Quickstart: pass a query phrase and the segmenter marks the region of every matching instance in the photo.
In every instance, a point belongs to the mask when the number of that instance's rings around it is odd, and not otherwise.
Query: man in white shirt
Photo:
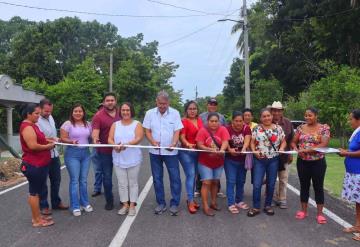
[[[59,193],[61,178],[61,171],[60,167],[61,165],[59,157],[59,154],[56,148],[50,150],[51,154],[51,160],[49,166],[50,193],[52,209],[57,210],[67,210],[69,206],[65,206],[62,202]],[[40,130],[45,134],[46,138],[57,140],[57,133],[56,129],[55,122],[51,114],[53,110],[53,105],[50,100],[46,99],[40,100],[41,115],[37,123]],[[48,197],[48,189],[46,185],[43,192],[40,196],[40,207],[42,214],[47,215],[52,214],[49,208]]]
[[[165,195],[163,181],[163,163],[165,163],[169,174],[172,199],[170,201],[170,206],[169,210],[172,216],[176,216],[178,213],[178,207],[180,203],[181,189],[181,183],[179,167],[179,163],[177,155],[177,150],[172,150],[171,147],[176,147],[179,139],[180,130],[183,128],[179,112],[175,109],[169,107],[169,96],[164,90],[158,93],[156,100],[156,107],[147,111],[143,122],[143,126],[145,129],[145,134],[151,145],[155,147],[170,147],[167,149],[150,149],[150,160],[156,199],[158,205],[155,209],[155,214],[161,214],[166,211]]]

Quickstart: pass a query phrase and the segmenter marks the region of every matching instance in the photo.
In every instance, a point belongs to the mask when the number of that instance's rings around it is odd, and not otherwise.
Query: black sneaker
[[[107,202],[105,206],[105,210],[108,210],[109,211],[114,209],[114,203],[112,202]]]
[[[101,192],[97,191],[94,191],[91,196],[93,197],[97,197],[97,196],[101,195]]]

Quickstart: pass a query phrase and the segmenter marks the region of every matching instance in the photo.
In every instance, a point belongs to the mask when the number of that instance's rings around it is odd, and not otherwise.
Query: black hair
[[[51,105],[53,105],[51,101],[49,99],[45,98],[41,100],[39,104],[40,108],[43,109],[45,105],[53,106]]]
[[[105,93],[103,97],[102,102],[107,98],[105,97],[111,96],[115,98],[115,101],[117,99],[116,94],[112,92],[109,92]]]
[[[308,109],[307,107],[305,111],[309,111],[316,115],[316,117],[319,113],[319,110],[317,108],[313,107],[308,107]]]
[[[22,106],[20,110],[21,115],[22,119],[26,119],[28,114],[32,114],[35,110],[35,109],[39,107],[39,104],[35,103],[29,103],[27,104]]]
[[[243,113],[240,111],[234,111],[232,114],[232,119],[233,121],[236,117],[240,116],[243,117]]]
[[[246,109],[243,109],[242,113],[245,114],[243,113],[250,112],[253,116],[253,110],[249,108],[245,108]]]
[[[218,120],[220,119],[219,114],[215,112],[210,112],[207,117],[207,120],[208,122],[211,117],[216,116]]]
[[[357,120],[360,120],[360,109],[356,109],[351,112],[353,118]]]
[[[198,111],[198,108],[199,110],[197,102],[193,100],[189,100],[191,101],[186,102],[184,106],[184,114],[187,118],[187,111],[191,104],[195,104],[195,105]],[[197,118],[198,116],[198,112],[196,116]]]
[[[73,126],[75,126],[75,120],[73,116],[73,112],[75,108],[80,107],[82,110],[84,115],[83,116],[82,121],[85,127],[89,126],[88,125],[86,118],[86,111],[83,105],[82,105],[78,103],[73,105],[70,111],[70,114],[69,119]]]
[[[262,108],[260,111],[259,116],[261,116],[264,112],[268,111],[271,115],[271,111],[270,108]]]
[[[135,110],[133,105],[129,102],[125,102],[121,104],[119,110],[119,114],[121,118],[121,109],[123,105],[127,105],[130,109],[130,114],[132,119],[133,118],[135,117]]]

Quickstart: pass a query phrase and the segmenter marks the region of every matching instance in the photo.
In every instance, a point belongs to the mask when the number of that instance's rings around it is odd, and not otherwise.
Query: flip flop
[[[297,211],[295,218],[301,220],[307,217],[308,215],[307,213],[306,215],[304,211]]]
[[[248,210],[249,208],[249,207],[246,203],[242,202],[238,202],[240,203],[235,204],[237,208],[238,207],[239,209]]]
[[[221,211],[221,208],[216,205],[210,205],[210,208],[216,211]]]
[[[231,212],[233,214],[239,214],[239,210],[238,209],[235,205],[232,205],[228,207],[229,212]]]
[[[356,241],[360,241],[360,236],[358,235],[355,236],[351,238]]]
[[[326,224],[327,223],[327,219],[321,214],[316,217],[318,225],[319,224]]]
[[[346,233],[360,233],[360,227],[352,226],[353,227],[345,228],[344,227],[343,232]]]
[[[54,225],[54,221],[50,220],[49,221],[41,219],[40,222],[36,223],[34,223],[31,225],[35,228],[43,227],[47,227],[53,225]]]

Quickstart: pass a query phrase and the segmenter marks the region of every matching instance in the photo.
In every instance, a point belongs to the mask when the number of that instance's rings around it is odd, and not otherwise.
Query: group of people
[[[54,142],[63,142],[71,145],[66,147],[64,158],[70,179],[69,188],[70,210],[74,216],[80,216],[83,211],[92,213],[93,209],[89,202],[87,180],[91,158],[95,164],[95,186],[93,196],[100,196],[102,183],[106,202],[105,209],[111,211],[114,207],[114,199],[112,189],[112,173],[114,168],[117,177],[121,207],[117,213],[121,215],[135,215],[138,196],[138,177],[143,159],[140,147],[126,147],[139,144],[145,136],[152,147],[149,151],[151,169],[157,205],[154,210],[155,214],[161,214],[168,209],[171,215],[178,215],[181,195],[180,163],[184,171],[188,210],[192,215],[199,210],[200,205],[195,198],[197,188],[201,196],[201,206],[205,215],[214,216],[216,211],[221,210],[216,201],[221,188],[220,179],[225,169],[227,206],[230,213],[237,214],[242,210],[247,210],[248,217],[253,217],[261,213],[261,191],[265,186],[265,199],[263,210],[267,215],[275,215],[274,206],[278,206],[283,209],[287,208],[286,194],[289,169],[293,156],[282,151],[293,150],[298,152],[296,165],[300,182],[300,196],[301,208],[296,214],[296,218],[300,220],[308,216],[308,205],[310,185],[312,181],[317,205],[317,214],[316,219],[319,224],[325,224],[327,220],[323,214],[324,198],[323,186],[326,169],[326,161],[323,153],[317,152],[314,148],[327,147],[330,139],[330,130],[329,125],[318,123],[318,109],[308,108],[305,112],[305,123],[294,130],[290,120],[283,116],[284,109],[280,101],[260,111],[258,124],[253,122],[253,112],[249,109],[234,111],[228,125],[223,115],[217,112],[217,101],[212,97],[207,104],[207,112],[200,114],[197,102],[191,100],[185,104],[183,119],[178,111],[170,106],[169,94],[162,90],[156,97],[156,107],[147,111],[142,124],[134,119],[135,113],[133,105],[128,102],[122,103],[118,108],[115,93],[105,93],[101,106],[90,123],[87,119],[86,111],[81,104],[74,105],[70,111],[69,120],[61,125],[59,139],[57,136],[54,121],[51,115],[52,103],[45,98],[39,105],[33,104],[26,105],[22,111],[23,121],[20,128],[20,134],[23,151],[22,171],[29,180],[29,201],[32,211],[33,227],[48,226],[54,224],[48,204],[46,179],[49,175],[51,183],[51,200],[53,209],[67,209],[59,197],[58,193],[60,181],[60,164]],[[357,220],[355,226],[343,230],[347,232],[360,232],[360,132],[360,110],[355,110],[350,115],[351,128],[357,129],[350,138],[349,150],[340,149],[340,155],[345,157],[346,170],[343,197],[356,203]],[[252,207],[243,201],[247,170],[251,171],[252,193]],[[167,169],[170,181],[171,199],[167,208],[163,181],[164,165]],[[100,144],[111,144],[115,147],[97,147],[91,155],[89,147],[76,145],[89,143]],[[183,147],[179,151],[175,147]]]

